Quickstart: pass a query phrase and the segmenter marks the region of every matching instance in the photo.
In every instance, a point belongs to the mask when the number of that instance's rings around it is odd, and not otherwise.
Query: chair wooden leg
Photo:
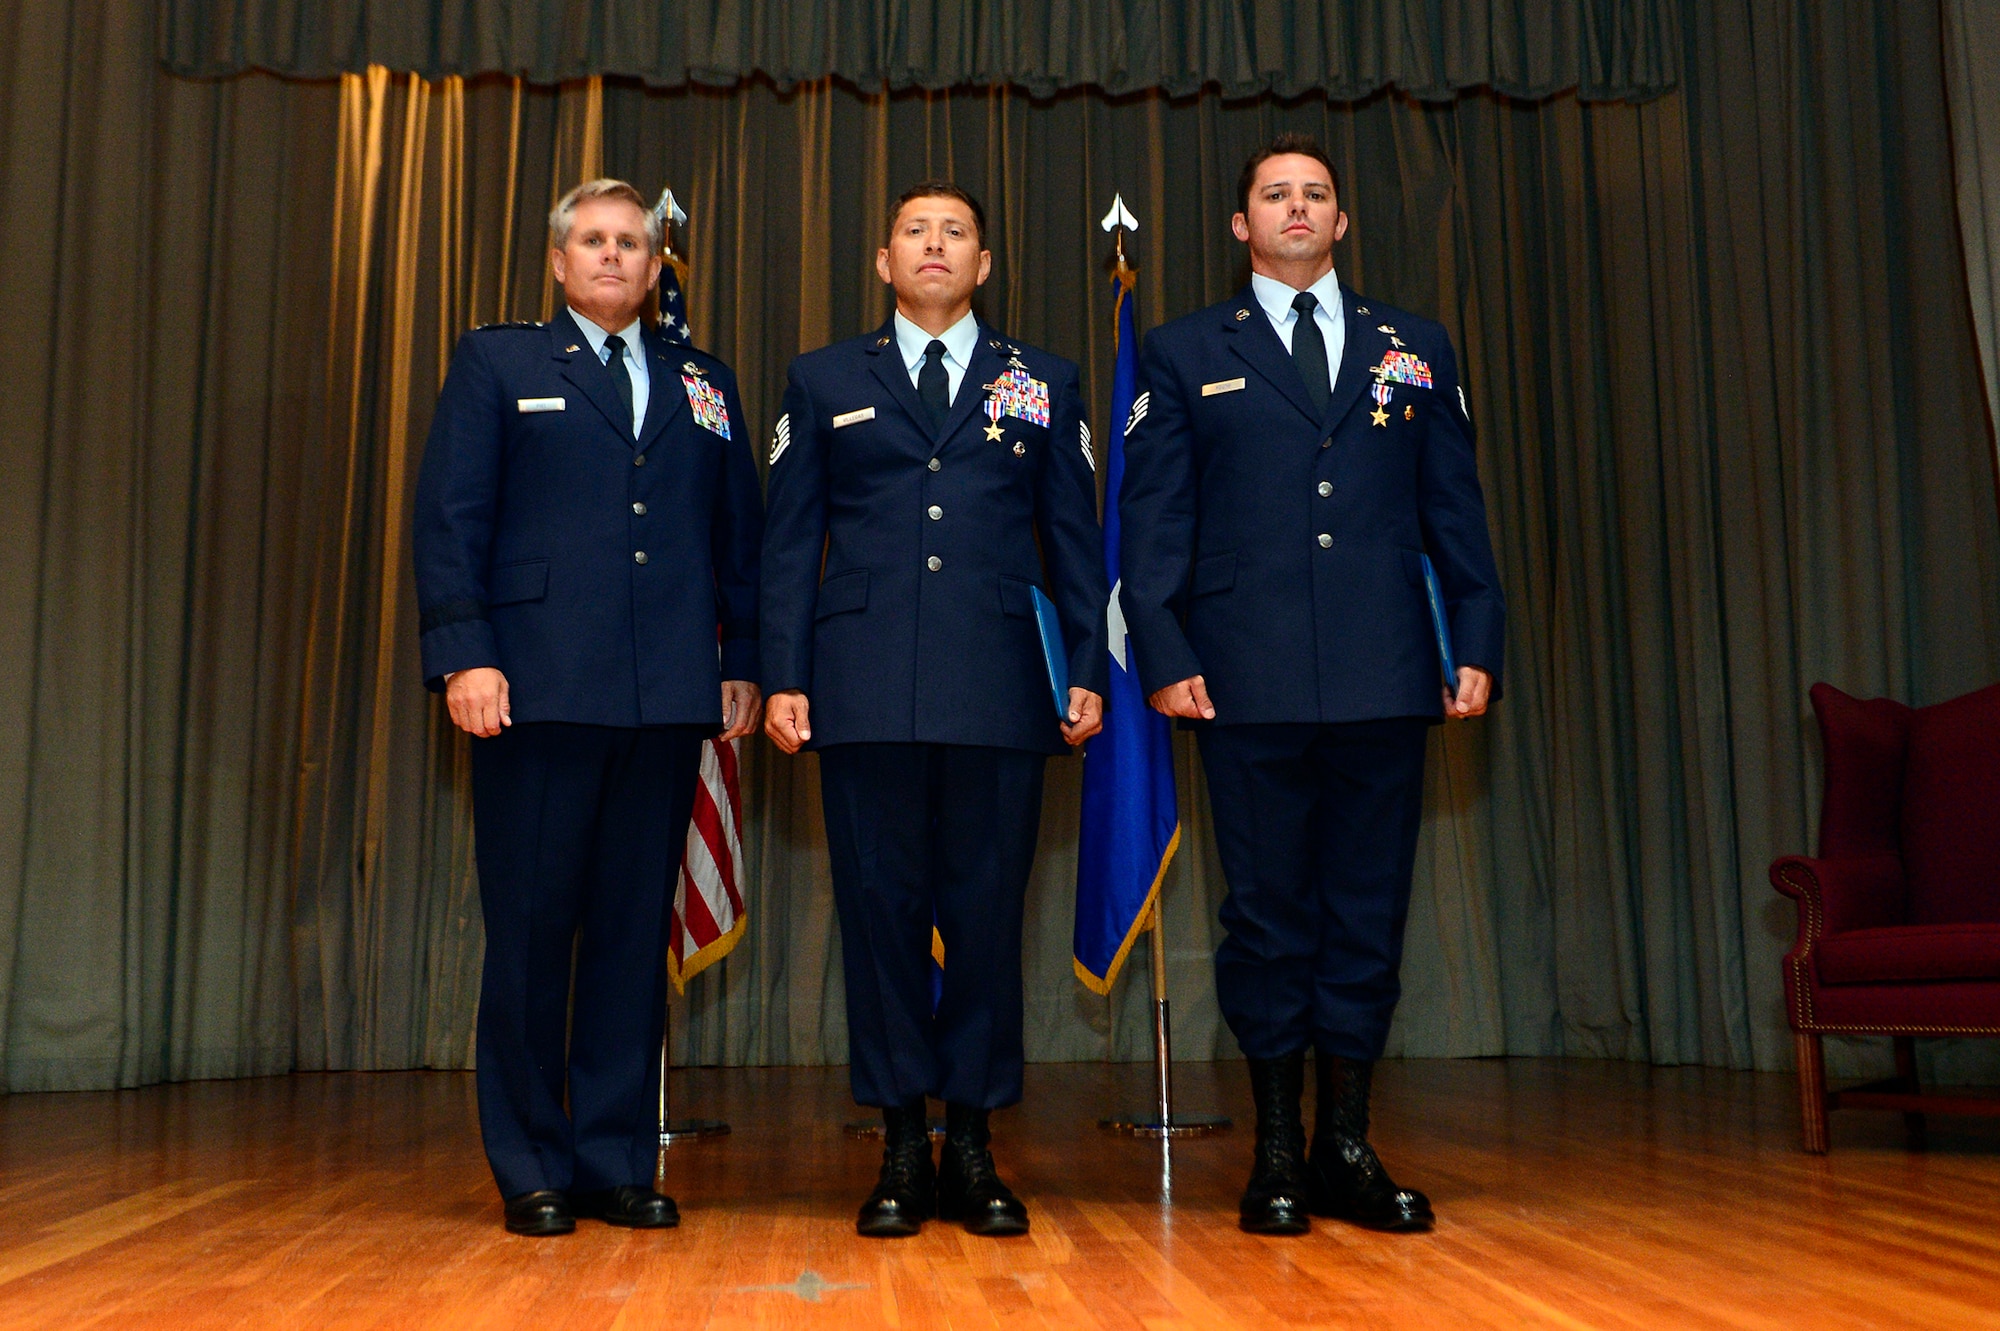
[[[1916,1063],[1913,1037],[1901,1036],[1892,1038],[1897,1076],[1904,1089],[1913,1094],[1922,1093]],[[1926,1143],[1927,1123],[1924,1113],[1912,1111],[1903,1114],[1907,1134],[1912,1148],[1920,1148]]]
[[[1825,1085],[1822,1036],[1795,1031],[1796,1061],[1802,1123],[1802,1147],[1808,1153],[1825,1154],[1828,1150],[1828,1120]]]

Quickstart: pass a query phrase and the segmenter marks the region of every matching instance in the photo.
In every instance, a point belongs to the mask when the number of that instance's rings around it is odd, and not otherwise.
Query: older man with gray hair
[[[534,1236],[571,1233],[578,1215],[638,1229],[677,1224],[676,1204],[653,1190],[668,895],[686,836],[704,737],[747,735],[759,723],[757,586],[763,510],[746,421],[731,369],[711,354],[669,342],[639,317],[661,269],[659,223],[632,185],[601,179],[575,188],[552,211],[550,265],[565,302],[549,324],[491,324],[461,338],[437,406],[419,478],[413,531],[423,675],[471,742],[476,849],[486,941],[477,1037],[479,1116],[508,1231]]]

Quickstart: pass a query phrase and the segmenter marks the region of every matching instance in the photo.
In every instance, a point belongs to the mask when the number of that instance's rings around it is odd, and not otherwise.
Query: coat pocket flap
[[[1423,557],[1420,552],[1401,548],[1399,551],[1406,578],[1411,586],[1421,588],[1425,587],[1426,583],[1423,570]]]
[[[1031,618],[1035,616],[1034,584],[1023,580],[1003,576],[999,583],[1000,606],[1005,615]]]
[[[1236,580],[1237,555],[1233,551],[1206,557],[1196,563],[1192,584],[1192,595],[1199,596],[1232,589]]]
[[[819,587],[815,613],[815,619],[823,619],[832,615],[861,610],[868,604],[869,574],[865,568],[840,574],[825,580]]]
[[[535,560],[506,564],[494,568],[489,580],[488,605],[500,605],[541,599],[546,593],[548,570],[548,560]]]

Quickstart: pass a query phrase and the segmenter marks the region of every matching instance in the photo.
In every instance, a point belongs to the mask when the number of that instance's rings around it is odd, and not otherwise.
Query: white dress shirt
[[[618,332],[624,344],[623,355],[632,386],[633,432],[636,439],[643,427],[648,406],[650,386],[640,322],[636,319],[625,329]],[[611,333],[571,307],[569,311],[601,363],[606,363],[605,346]]]
[[[1345,342],[1344,306],[1336,273],[1330,270],[1308,288],[1318,301],[1314,316],[1323,336],[1327,353],[1330,392],[1338,378]],[[1289,353],[1299,312],[1291,305],[1299,290],[1273,278],[1253,272],[1251,280],[1253,294],[1274,328]]]
[[[944,365],[948,378],[948,401],[954,401],[977,345],[978,331],[976,316],[969,312],[936,338],[945,345]],[[898,346],[913,385],[917,384],[927,348],[934,336],[908,320],[899,309],[894,316],[894,325]]]

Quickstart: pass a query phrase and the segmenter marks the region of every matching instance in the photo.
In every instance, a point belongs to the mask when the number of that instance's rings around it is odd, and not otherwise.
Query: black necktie
[[[605,350],[607,354],[606,367],[610,374],[616,390],[617,399],[623,406],[625,427],[628,435],[634,434],[634,395],[632,382],[624,358],[624,344],[620,336],[612,335],[605,340]]]
[[[1325,340],[1314,315],[1318,302],[1311,292],[1300,292],[1292,302],[1297,318],[1291,344],[1292,357],[1302,377],[1310,399],[1323,416],[1331,398],[1329,365]]]
[[[917,386],[919,397],[929,415],[933,434],[941,432],[950,408],[949,380],[943,360],[947,350],[942,342],[934,339],[926,346],[924,363],[919,373]]]

